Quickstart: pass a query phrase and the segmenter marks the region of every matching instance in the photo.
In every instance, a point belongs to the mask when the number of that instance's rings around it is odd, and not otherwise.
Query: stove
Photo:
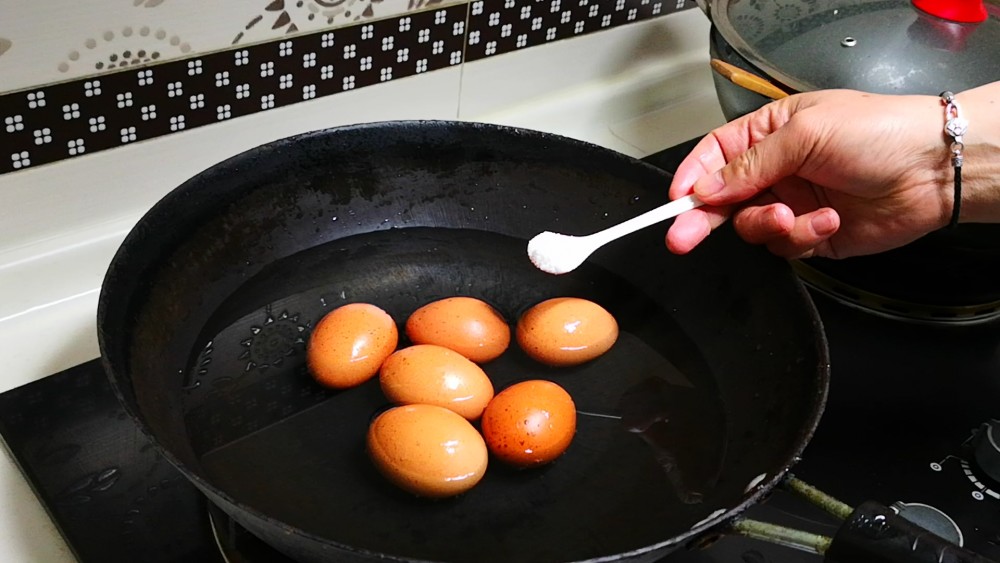
[[[794,469],[797,477],[853,507],[868,499],[895,506],[904,515],[988,558],[1000,558],[1000,318],[970,323],[906,322],[843,300],[818,287],[809,287],[829,338],[833,374],[828,405],[817,433]],[[0,433],[38,497],[81,562],[288,562],[211,506],[185,478],[159,455],[118,405],[97,359],[0,394]],[[727,536],[671,555],[669,562],[817,563],[821,556],[738,536]],[[829,536],[837,530],[836,519],[796,495],[778,489],[763,503],[751,509],[746,517]],[[650,163],[672,171],[694,143],[690,141],[645,158]]]

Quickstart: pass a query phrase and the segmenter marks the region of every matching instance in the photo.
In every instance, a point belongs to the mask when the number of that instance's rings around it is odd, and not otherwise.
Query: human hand
[[[953,204],[953,174],[943,130],[943,106],[936,96],[886,96],[847,90],[829,90],[800,94],[779,100],[716,129],[701,140],[677,169],[669,191],[671,200],[693,192],[707,204],[680,215],[671,226],[665,238],[670,251],[680,254],[689,252],[731,215],[736,232],[749,243],[766,245],[773,253],[789,258],[816,256],[838,258],[875,253],[901,246],[947,224]]]

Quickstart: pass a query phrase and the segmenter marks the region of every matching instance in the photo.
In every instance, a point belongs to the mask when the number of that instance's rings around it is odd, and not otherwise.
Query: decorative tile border
[[[694,0],[477,0],[471,3],[466,61],[473,61],[516,50],[589,33],[694,7]]]
[[[462,63],[466,5],[455,6],[294,38],[70,82],[0,97],[0,147],[0,174],[115,147],[295,103]]]
[[[470,4],[460,4],[357,25],[138,68],[100,75],[0,96],[0,174],[76,157],[316,98],[472,61],[694,7],[694,0],[477,0]]]
[[[109,71],[206,55],[217,51],[283,39],[287,36],[335,29],[468,2],[464,0],[210,0],[79,0],[58,3],[42,11],[35,2],[6,0],[0,13],[0,40],[0,94],[23,90],[37,85],[78,79]]]

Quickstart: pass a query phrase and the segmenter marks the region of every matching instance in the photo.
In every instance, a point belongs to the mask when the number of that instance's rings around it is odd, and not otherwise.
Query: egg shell
[[[486,363],[500,356],[509,346],[511,338],[510,326],[500,313],[486,302],[473,297],[457,296],[434,301],[419,308],[411,314],[406,323],[405,330],[407,337],[415,344],[434,344],[447,347],[478,363]]]
[[[366,440],[369,456],[379,472],[397,486],[418,496],[437,498],[450,497],[467,491],[476,485],[485,474],[488,464],[488,452],[483,437],[465,418],[450,410],[436,405],[415,404],[396,407],[382,413],[370,425]]]
[[[590,361],[607,352],[616,342],[619,332],[617,321],[608,311],[593,301],[574,297],[559,297],[546,300],[528,309],[520,318],[516,330],[517,343],[525,353],[537,361],[551,366],[562,367],[577,365]]]
[[[384,360],[395,350],[398,343],[398,329],[392,317],[378,306],[365,303],[352,303],[334,309],[320,320],[311,333],[307,346],[307,365],[310,372],[319,383],[334,389],[345,389],[359,385],[372,378],[378,371]]]
[[[480,366],[453,350],[438,345],[414,345],[397,351],[390,355],[381,366],[379,380],[384,394],[392,402],[402,404],[420,403],[438,405],[449,409],[470,420],[477,420],[485,407],[495,394],[491,380]]]
[[[531,467],[546,464],[561,456],[570,446],[576,431],[576,411],[574,402],[568,392],[556,383],[544,380],[528,380],[513,385],[499,392],[485,409],[481,421],[482,432],[489,451],[505,463],[519,467]]]

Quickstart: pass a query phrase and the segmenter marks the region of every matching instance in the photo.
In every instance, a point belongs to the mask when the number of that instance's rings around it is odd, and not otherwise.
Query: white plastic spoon
[[[701,206],[702,202],[693,195],[688,195],[656,208],[638,216],[606,229],[586,236],[572,236],[546,231],[535,236],[528,242],[527,251],[531,262],[542,271],[552,274],[563,274],[571,272],[586,260],[594,251],[610,242],[641,229],[674,217],[684,212]]]

